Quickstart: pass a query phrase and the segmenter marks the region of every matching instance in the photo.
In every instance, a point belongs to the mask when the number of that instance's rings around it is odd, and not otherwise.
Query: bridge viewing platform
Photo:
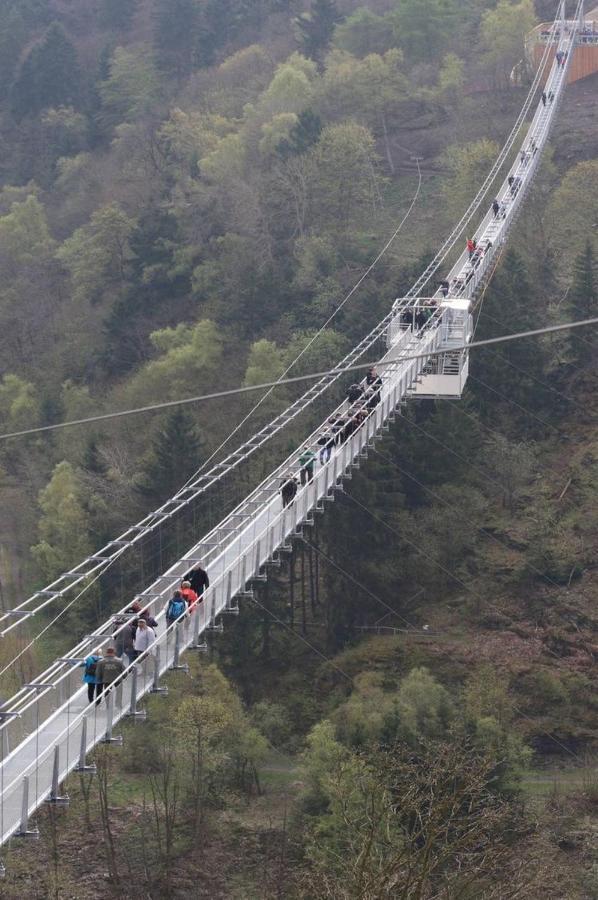
[[[564,21],[564,28],[565,34],[571,34],[575,26],[575,35],[573,43],[575,48],[574,57],[568,71],[568,83],[570,84],[598,72],[598,6],[596,8],[582,15],[581,20],[577,22],[570,20]],[[526,55],[528,64],[535,70],[541,65],[546,45],[551,45],[549,51],[551,63],[556,54],[560,38],[560,29],[554,30],[551,23],[542,23],[532,30],[526,40]]]

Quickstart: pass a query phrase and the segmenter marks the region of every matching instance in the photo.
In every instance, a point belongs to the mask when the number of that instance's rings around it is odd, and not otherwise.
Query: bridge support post
[[[156,648],[154,658],[154,669],[152,687],[149,692],[153,694],[168,695],[168,687],[160,685],[161,648],[159,644]]]
[[[232,580],[232,570],[230,570],[227,577],[226,596],[226,603],[224,611],[226,613],[235,615],[239,614],[239,605],[233,603]]]
[[[88,719],[86,715],[82,720],[82,724],[80,750],[79,761],[75,771],[82,773],[96,774],[97,769],[95,764],[86,764],[87,746],[87,731]]]
[[[175,636],[174,657],[173,662],[169,668],[174,671],[183,671],[188,672],[189,668],[188,665],[180,663],[180,623],[175,624]]]
[[[200,640],[200,627],[201,607],[199,603],[194,612],[193,637],[193,641],[190,646],[189,649],[205,652],[208,650],[208,646],[206,642]]]
[[[70,804],[70,799],[67,793],[61,795],[59,791],[60,763],[60,747],[57,745],[54,752],[53,772],[51,793],[46,802],[55,806],[66,806]]]
[[[106,697],[106,711],[107,718],[106,733],[101,742],[103,743],[119,745],[119,746],[123,744],[123,739],[121,735],[114,736],[113,733],[114,697],[114,690],[109,690]]]
[[[23,776],[23,783],[22,806],[20,827],[16,836],[31,839],[39,839],[39,828],[30,826],[29,821],[29,776]]]
[[[131,693],[129,710],[127,714],[127,717],[139,720],[145,720],[147,714],[145,710],[137,710],[137,695],[138,691],[137,687],[138,677],[138,667],[133,664],[132,671]]]

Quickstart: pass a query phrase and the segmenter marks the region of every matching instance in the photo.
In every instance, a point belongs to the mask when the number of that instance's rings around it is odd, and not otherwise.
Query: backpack
[[[172,598],[169,602],[167,613],[167,618],[175,620],[179,618],[185,611],[186,605],[184,601],[180,599],[176,599]]]
[[[93,656],[92,655],[86,663],[84,672],[86,676],[95,676],[97,667],[98,658]]]

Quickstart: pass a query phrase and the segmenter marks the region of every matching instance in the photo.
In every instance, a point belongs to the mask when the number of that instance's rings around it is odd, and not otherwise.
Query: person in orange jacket
[[[192,589],[189,581],[182,581],[180,592],[187,602],[188,612],[192,612],[197,604],[198,600],[198,594]]]

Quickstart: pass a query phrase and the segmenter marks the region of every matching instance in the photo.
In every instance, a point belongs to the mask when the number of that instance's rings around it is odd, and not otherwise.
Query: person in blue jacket
[[[84,667],[83,682],[87,684],[88,688],[88,699],[89,703],[93,703],[95,692],[99,697],[100,691],[97,690],[98,683],[96,674],[98,664],[102,657],[102,651],[100,647],[99,649],[93,651],[84,661]]]

